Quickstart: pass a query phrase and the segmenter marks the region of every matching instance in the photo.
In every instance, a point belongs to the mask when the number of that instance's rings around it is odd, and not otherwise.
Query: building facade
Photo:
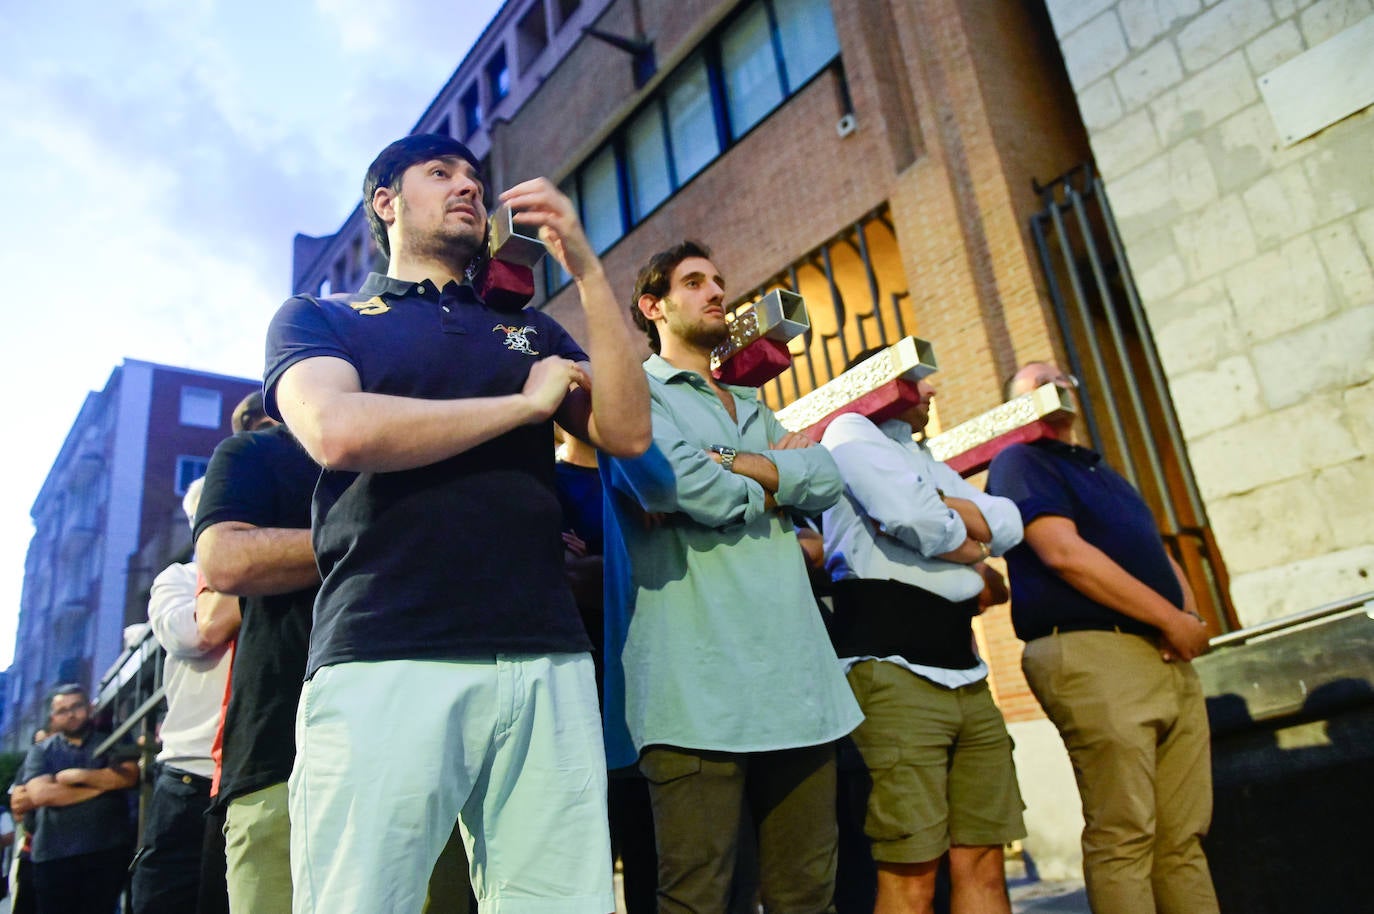
[[[93,690],[123,650],[123,629],[145,620],[148,594],[153,577],[171,562],[189,557],[191,533],[180,503],[189,483],[203,475],[214,447],[229,434],[232,409],[261,382],[128,359],[113,371],[103,390],[89,393],[30,512],[36,529],[27,554],[15,658],[9,672],[5,697],[6,714],[0,744],[9,750],[28,746],[28,734],[46,722],[45,693],[59,683],[78,682]]]
[[[1113,205],[1160,355],[1201,495],[1225,558],[1238,619],[1246,626],[1374,589],[1374,289],[1374,183],[1368,176],[1374,140],[1374,4],[1367,0],[1247,0],[1148,2],[1063,2],[1048,4],[1097,163]]]
[[[1140,485],[1218,629],[1236,628],[1366,590],[1371,553],[1374,341],[1374,187],[1361,160],[1374,138],[1369,101],[1296,144],[1282,145],[1256,80],[1368,19],[1371,0],[1048,0],[510,0],[500,10],[414,127],[459,137],[483,159],[494,190],[545,174],[571,195],[627,309],[635,270],[652,253],[686,236],[706,241],[741,304],[778,285],[805,295],[813,329],[793,344],[794,368],[764,390],[776,408],[826,381],[863,347],[912,333],[933,342],[940,364],[934,428],[953,426],[1000,403],[1002,382],[1025,360],[1058,359],[1088,382],[1087,424],[1095,442]],[[1059,739],[1025,686],[1005,606],[982,617],[977,634],[1018,747],[1032,851],[1044,876],[1076,872],[1078,819],[1072,778]],[[333,237],[296,239],[295,291],[349,290],[380,262],[359,207]],[[577,334],[583,327],[574,292],[546,257],[534,300]]]

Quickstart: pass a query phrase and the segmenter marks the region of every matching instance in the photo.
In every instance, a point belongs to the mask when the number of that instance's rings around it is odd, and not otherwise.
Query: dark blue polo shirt
[[[324,472],[316,489],[312,513],[313,542],[324,580],[315,607],[307,678],[322,666],[341,662],[398,659],[451,659],[507,653],[585,652],[590,647],[564,576],[559,502],[555,491],[552,422],[520,427],[451,458],[413,470],[385,473]],[[297,296],[284,303],[269,328],[264,391],[267,412],[279,418],[274,389],[283,372],[297,361],[321,355],[352,363],[366,392],[425,399],[478,398],[520,393],[534,361],[554,354],[582,362],[588,358],[556,320],[532,309],[510,314],[486,307],[467,286],[403,282],[372,273],[360,291],[343,300]]]
[[[32,862],[41,863],[92,853],[132,847],[133,821],[130,816],[129,793],[125,789],[104,792],[86,801],[63,807],[42,807],[36,810],[37,825],[31,855]],[[67,768],[97,769],[110,766],[113,753],[96,757],[92,750],[107,738],[109,734],[91,731],[78,747],[61,734],[55,734],[30,748],[22,767],[22,781],[26,783],[41,775],[54,775]]]
[[[1044,438],[1028,444],[1012,445],[992,460],[986,487],[988,493],[1008,497],[1016,503],[1026,527],[1043,514],[1072,519],[1081,537],[1176,606],[1183,607],[1183,594],[1164,548],[1155,519],[1136,489],[1101,459],[1101,455],[1092,450]],[[1158,634],[1157,629],[1086,597],[1044,564],[1025,540],[1006,554],[1012,597],[1012,619],[1016,635],[1026,642],[1050,634],[1055,626],[1071,629],[1109,629],[1115,626],[1123,631],[1152,636]]]

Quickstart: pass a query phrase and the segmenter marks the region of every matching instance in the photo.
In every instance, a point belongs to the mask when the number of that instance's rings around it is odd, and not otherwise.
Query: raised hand
[[[516,185],[500,194],[500,202],[510,206],[514,212],[514,222],[537,229],[539,236],[550,253],[575,280],[579,280],[591,270],[600,268],[600,263],[590,245],[571,200],[546,178],[540,177]]]

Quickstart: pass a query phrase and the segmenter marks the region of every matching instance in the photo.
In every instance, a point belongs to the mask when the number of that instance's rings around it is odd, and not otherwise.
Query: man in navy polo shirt
[[[52,735],[30,749],[22,768],[28,799],[37,810],[37,825],[32,851],[38,914],[108,914],[114,908],[131,858],[133,830],[126,791],[139,783],[137,763],[94,754],[94,750],[108,735],[94,730],[87,692],[79,684],[58,685],[51,698]]]
[[[1086,882],[1091,908],[1100,914],[1202,914],[1219,909],[1200,842],[1210,822],[1212,799],[1208,721],[1199,680],[1189,661],[1207,650],[1208,636],[1183,573],[1164,549],[1155,520],[1138,492],[1093,451],[1075,444],[1072,416],[1051,424],[1053,437],[1004,449],[992,462],[986,491],[1013,499],[1025,523],[1025,542],[1007,553],[1015,632],[1026,643],[1022,663],[1028,684],[1063,737],[1078,780],[1085,822],[1082,839]],[[1020,369],[1010,382],[1009,395],[1017,396],[1050,382],[1072,391],[1078,383],[1051,363],[1033,362]]]
[[[297,725],[297,758],[290,785],[295,911],[364,912],[419,910],[431,870],[458,819],[468,849],[474,887],[482,911],[605,914],[614,908],[606,814],[606,772],[590,646],[564,575],[559,503],[555,493],[552,421],[613,455],[638,456],[650,443],[648,389],[628,327],[569,200],[544,178],[521,183],[500,195],[574,279],[585,318],[590,359],[554,319],[537,310],[500,311],[483,302],[464,278],[483,248],[488,213],[474,155],[446,135],[415,135],[389,145],[370,166],[364,184],[364,209],[390,267],[345,300],[295,296],[274,317],[268,336],[265,390],[268,412],[281,417],[324,470],[315,493],[313,536],[322,579]]]

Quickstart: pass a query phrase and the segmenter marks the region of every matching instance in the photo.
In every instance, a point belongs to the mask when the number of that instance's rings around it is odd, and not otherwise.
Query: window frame
[[[181,426],[190,428],[217,429],[223,425],[224,405],[223,391],[213,388],[187,384],[180,387],[178,401],[178,421]],[[204,395],[207,406],[211,396],[214,400],[213,421],[209,419],[208,411],[203,422],[195,416],[188,416],[188,399],[192,399],[197,395]]]
[[[796,86],[789,75],[783,39],[775,4],[786,0],[753,0],[743,4],[706,36],[613,131],[610,136],[572,169],[565,181],[572,181],[579,190],[574,204],[585,225],[586,195],[582,189],[583,172],[610,149],[615,158],[622,229],[619,235],[599,252],[604,255],[638,226],[650,218],[718,160],[743,141],[810,84],[832,69],[843,83],[846,79],[838,31],[835,26],[833,8],[827,5],[835,38],[834,53]],[[774,70],[781,92],[778,101],[763,112],[735,137],[730,122],[728,85],[722,59],[722,47],[727,36],[758,6],[763,7]],[[717,148],[716,152],[684,180],[681,176],[668,104],[668,92],[691,67],[704,66]],[[639,213],[635,188],[630,177],[629,130],[653,107],[659,111],[669,192],[651,207]],[[547,257],[544,266],[545,301],[560,292],[571,280]]]

